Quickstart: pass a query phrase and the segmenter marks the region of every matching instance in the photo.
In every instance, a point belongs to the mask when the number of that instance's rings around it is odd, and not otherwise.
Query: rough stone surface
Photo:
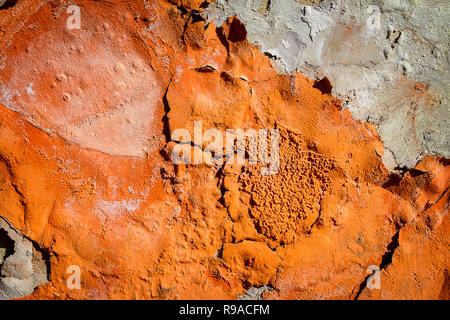
[[[384,162],[389,169],[415,166],[424,155],[437,154],[450,157],[449,91],[450,75],[449,54],[450,32],[447,17],[450,13],[449,1],[431,0],[348,1],[330,0],[312,3],[290,0],[265,1],[261,0],[218,0],[210,6],[205,15],[209,21],[213,20],[219,25],[229,16],[237,15],[246,25],[249,40],[260,47],[270,57],[279,71],[288,73],[299,71],[315,79],[328,78],[333,86],[333,94],[340,99],[356,118],[375,124],[385,147]],[[379,24],[376,23],[376,16],[379,11]]]
[[[335,71],[327,56],[311,71],[318,72],[323,62],[329,67],[328,80],[318,81],[298,72],[279,74],[266,54],[253,44],[255,26],[244,17],[228,17],[225,22],[210,23],[201,17],[212,14],[203,0],[99,1],[79,0],[83,28],[75,30],[66,29],[68,1],[21,0],[0,14],[0,215],[16,233],[8,233],[11,239],[29,239],[48,255],[48,281],[24,299],[227,299],[250,298],[277,299],[449,299],[449,234],[448,213],[450,174],[449,159],[438,155],[427,155],[413,168],[395,173],[386,168],[386,147],[379,135],[390,127],[368,123],[365,116],[356,118],[347,100],[341,100]],[[179,127],[195,133],[194,122],[202,120],[203,130],[279,128],[280,134],[279,173],[263,177],[258,166],[222,164],[175,165],[169,157],[176,144],[170,137]],[[297,2],[291,1],[300,11],[289,11],[302,27],[288,34],[298,48],[312,49],[320,38],[331,42],[326,55],[347,58],[339,46],[360,47],[350,24],[348,41],[341,41],[346,34],[336,24],[336,16],[327,13],[327,1],[303,11]],[[429,88],[397,74],[402,70],[392,73],[392,92],[385,98],[405,102],[413,91],[418,102],[430,96]],[[370,265],[381,269],[381,289],[370,289],[366,284]],[[351,81],[343,67],[341,80],[360,85],[363,92],[368,84],[390,86],[372,79]],[[271,34],[272,26],[287,20],[261,18],[261,29]],[[80,269],[80,286],[76,288],[68,285],[74,265]],[[186,145],[205,156],[208,141]],[[274,0],[265,2],[261,14],[274,17],[267,5],[282,7]],[[387,63],[378,51],[367,50],[366,54]],[[385,119],[402,122],[399,111]],[[384,67],[373,65],[378,76],[386,75]],[[283,44],[277,52],[292,56]],[[387,43],[385,32],[379,31],[380,42]],[[428,113],[441,114],[432,103]],[[333,29],[342,31],[324,36]],[[356,61],[358,70],[365,61]],[[395,131],[401,141],[403,131]]]
[[[0,300],[4,300],[14,298],[20,298],[30,294],[41,284],[48,282],[47,275],[47,268],[45,260],[45,256],[40,250],[36,248],[30,240],[25,238],[4,219],[0,217]]]

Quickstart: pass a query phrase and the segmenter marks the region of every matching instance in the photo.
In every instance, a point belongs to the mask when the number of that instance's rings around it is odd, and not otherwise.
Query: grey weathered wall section
[[[438,154],[450,158],[450,151],[448,139],[450,110],[448,97],[449,87],[449,26],[450,2],[445,0],[357,0],[339,1],[323,0],[318,5],[306,6],[302,4],[314,4],[320,1],[300,0],[216,0],[204,13],[208,21],[214,20],[216,25],[220,25],[228,16],[237,15],[246,25],[249,40],[270,56],[274,65],[280,72],[289,73],[298,71],[317,79],[327,76],[333,85],[333,94],[338,97],[357,119],[368,121],[376,125],[385,146],[384,162],[389,169],[400,167],[413,167],[425,154]],[[420,82],[425,85],[426,94],[420,94],[415,87]],[[379,29],[376,23],[377,7],[380,13]]]

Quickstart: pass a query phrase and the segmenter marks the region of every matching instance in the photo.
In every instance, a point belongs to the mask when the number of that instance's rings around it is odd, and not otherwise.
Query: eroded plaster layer
[[[45,254],[38,249],[30,240],[25,237],[17,230],[5,219],[0,216],[0,300],[4,300],[23,297],[30,294],[41,284],[48,282],[47,275],[47,268],[45,260]]]

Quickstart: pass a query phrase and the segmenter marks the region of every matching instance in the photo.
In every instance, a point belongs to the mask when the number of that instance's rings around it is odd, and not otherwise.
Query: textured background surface
[[[440,0],[388,0],[384,1],[346,0],[338,1],[325,0],[316,6],[303,6],[314,1],[278,0],[274,1],[256,0],[218,0],[208,9],[207,18],[221,24],[229,15],[237,15],[246,25],[249,40],[270,56],[279,71],[289,73],[297,70],[317,80],[327,76],[333,87],[333,94],[340,99],[356,118],[367,121],[376,125],[385,147],[384,161],[388,168],[413,167],[425,154],[439,154],[449,158],[450,147],[448,143],[450,110],[448,98],[449,86],[449,55],[450,31],[447,17],[450,13],[450,2]],[[375,12],[379,12],[379,25],[370,22],[377,21]],[[379,9],[370,9],[372,5]]]
[[[319,7],[304,7],[293,1],[252,2],[245,8],[232,1],[208,4],[198,0],[108,1],[76,1],[81,10],[81,30],[69,30],[66,26],[68,1],[19,0],[15,5],[0,10],[0,233],[3,237],[0,292],[8,298],[22,296],[33,299],[449,299],[449,223],[448,214],[450,170],[448,156],[447,51],[445,5],[440,2],[434,6],[419,2],[381,2],[382,22],[379,31],[365,28],[365,4],[347,3],[346,9],[323,0]],[[170,158],[172,133],[181,127],[193,131],[195,121],[203,121],[203,129],[274,128],[280,129],[280,169],[277,175],[261,176],[258,165],[174,165]],[[381,289],[372,290],[367,287],[368,267],[380,268]],[[80,288],[68,285],[74,266],[80,270]],[[205,144],[189,145],[203,154]],[[316,81],[327,76],[334,90],[322,82]],[[10,275],[12,263],[20,272]],[[412,168],[393,172],[398,165]],[[17,289],[18,279],[28,282]]]

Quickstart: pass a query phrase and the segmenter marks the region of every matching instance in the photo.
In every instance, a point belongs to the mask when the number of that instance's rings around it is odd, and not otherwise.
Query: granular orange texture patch
[[[281,245],[294,242],[299,234],[308,232],[311,226],[318,217],[320,208],[319,203],[326,188],[330,181],[330,173],[334,170],[336,165],[334,161],[311,151],[306,150],[301,146],[302,142],[300,135],[288,129],[282,128],[280,132],[280,166],[277,174],[262,176],[258,167],[249,165],[239,179],[242,184],[242,190],[250,194],[250,213],[255,222],[257,230],[276,243]]]

